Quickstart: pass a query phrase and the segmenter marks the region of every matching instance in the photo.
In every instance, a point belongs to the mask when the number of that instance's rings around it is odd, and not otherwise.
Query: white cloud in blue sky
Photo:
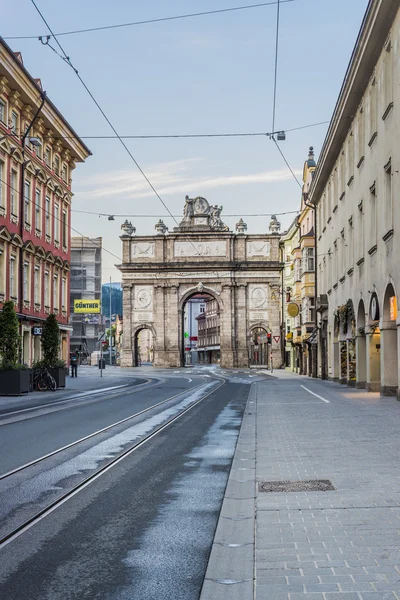
[[[258,9],[59,38],[87,84],[119,131],[125,135],[270,131],[271,125],[276,7],[272,6]],[[129,148],[154,181],[174,214],[181,214],[185,194],[206,196],[210,202],[224,205],[224,212],[232,214],[294,211],[300,206],[300,191],[272,142],[264,138],[255,138],[128,141]],[[296,0],[281,6],[281,20],[276,123],[277,129],[287,129],[330,119],[368,0]],[[165,210],[140,179],[136,168],[116,140],[86,140],[94,155],[74,172],[74,190],[73,209],[103,212],[153,214],[154,218],[135,221],[137,233],[150,234],[159,215],[165,215]],[[63,3],[52,0],[38,0],[38,5],[56,32],[233,6],[245,3],[235,0],[112,0],[71,0]],[[37,40],[9,40],[12,49],[22,52],[25,66],[34,77],[40,77],[49,96],[80,135],[110,135],[109,128],[69,67]],[[32,4],[26,2],[15,19],[15,4],[9,2],[2,6],[2,36],[46,34],[45,29]],[[326,126],[289,133],[282,149],[295,172],[300,173],[310,145],[314,145],[317,157],[324,139]],[[120,224],[74,212],[73,227],[90,236],[102,235],[104,246],[120,255]],[[248,217],[249,231],[267,230],[268,219]],[[120,276],[112,267],[115,260],[104,254],[105,278]],[[280,218],[286,227],[293,215]],[[225,219],[232,228],[237,218]]]

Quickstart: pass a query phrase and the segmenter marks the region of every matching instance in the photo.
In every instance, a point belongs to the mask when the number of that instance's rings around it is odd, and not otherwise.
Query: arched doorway
[[[155,344],[155,333],[152,327],[146,325],[138,327],[135,331],[133,337],[133,363],[135,367],[144,366],[151,366],[154,360]]]
[[[334,319],[333,342],[333,348],[332,352],[333,356],[333,360],[332,365],[333,365],[332,372],[332,377],[334,381],[339,381],[340,367],[340,350],[339,339],[340,325],[339,318],[336,314]]]
[[[394,288],[392,284],[388,284],[386,288],[383,303],[383,309],[381,333],[381,393],[384,395],[396,395],[398,388],[398,350],[397,327],[396,321],[397,319],[397,297]]]
[[[356,386],[356,358],[357,354],[356,349],[356,322],[353,303],[351,299],[346,302],[347,312],[346,335],[347,341],[347,385]]]
[[[250,330],[249,337],[249,362],[250,366],[264,367],[268,368],[270,364],[271,337],[271,333],[265,326],[257,325]]]
[[[356,322],[356,387],[360,388],[364,388],[366,384],[366,336],[365,332],[366,318],[364,301],[360,300],[358,306]]]
[[[203,288],[187,294],[182,301],[181,314],[181,366],[187,366],[220,364],[221,360],[221,318],[220,303],[216,296]]]
[[[371,296],[368,315],[368,340],[367,344],[368,348],[367,373],[367,391],[380,391],[381,379],[381,337],[379,325],[380,315],[380,309],[378,295],[374,292]]]

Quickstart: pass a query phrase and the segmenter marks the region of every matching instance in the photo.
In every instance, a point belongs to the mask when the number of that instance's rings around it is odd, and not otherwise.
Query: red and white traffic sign
[[[279,343],[280,339],[280,336],[273,336],[274,341],[277,343]]]

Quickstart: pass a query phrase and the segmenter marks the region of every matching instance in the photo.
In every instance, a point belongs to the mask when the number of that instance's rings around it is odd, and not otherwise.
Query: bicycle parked
[[[47,390],[54,391],[58,388],[55,380],[49,372],[44,366],[34,370],[34,389],[38,389],[40,391],[45,391]]]

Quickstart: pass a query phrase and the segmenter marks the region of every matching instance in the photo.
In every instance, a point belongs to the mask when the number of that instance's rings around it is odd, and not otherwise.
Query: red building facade
[[[13,52],[0,37],[0,309],[5,301],[10,299],[14,301],[20,323],[24,362],[29,365],[41,358],[40,328],[49,313],[56,313],[61,332],[61,358],[67,361],[69,352],[70,313],[69,302],[71,215],[71,174],[77,163],[82,162],[90,155],[89,151],[54,105],[43,93],[40,80],[33,79],[23,66],[21,54]],[[23,137],[29,129],[24,145]]]

